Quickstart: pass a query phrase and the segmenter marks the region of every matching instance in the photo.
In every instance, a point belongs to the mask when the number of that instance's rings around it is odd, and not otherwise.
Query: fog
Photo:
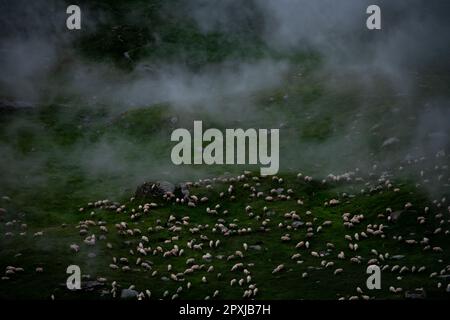
[[[394,167],[407,156],[430,156],[449,147],[450,120],[448,91],[440,90],[430,98],[418,99],[417,89],[422,79],[421,73],[448,72],[450,66],[448,37],[450,25],[446,12],[450,12],[447,1],[428,2],[419,0],[377,1],[382,11],[382,31],[368,31],[365,26],[369,1],[299,0],[220,1],[202,0],[183,1],[171,11],[171,16],[188,16],[204,34],[222,32],[240,35],[251,34],[262,41],[267,51],[258,59],[230,58],[195,70],[182,63],[172,62],[156,63],[143,57],[137,60],[123,51],[123,61],[132,60],[131,69],[125,70],[106,60],[91,59],[82,55],[76,46],[77,41],[87,34],[96,32],[99,25],[113,21],[109,13],[100,6],[91,6],[85,1],[81,2],[83,28],[79,31],[68,31],[65,27],[65,1],[1,1],[0,21],[3,27],[0,56],[0,102],[20,107],[20,101],[35,108],[58,102],[65,97],[73,97],[73,102],[64,101],[72,108],[82,105],[95,109],[106,106],[112,117],[132,109],[167,103],[176,115],[201,109],[199,116],[209,116],[226,125],[232,121],[244,122],[247,117],[258,119],[260,107],[251,97],[284,86],[285,79],[294,67],[289,59],[275,58],[269,54],[270,49],[285,54],[306,51],[319,53],[323,62],[314,75],[323,82],[324,89],[340,92],[353,87],[359,94],[358,106],[346,126],[325,140],[314,142],[301,141],[280,130],[285,152],[281,161],[281,170],[298,169],[320,163],[314,170],[323,175],[352,169],[356,163],[370,169],[375,162],[387,167]],[[139,148],[124,138],[89,145],[84,141],[68,150],[20,155],[9,146],[1,145],[3,178],[11,180],[15,173],[29,168],[39,182],[39,168],[54,156],[76,163],[89,175],[119,174],[127,177],[127,184],[134,184],[163,172],[174,175],[174,168],[149,152],[148,156],[131,160],[124,156],[127,152],[136,153]],[[373,157],[369,141],[376,130],[372,127],[391,123],[394,118],[406,118],[403,123],[395,123],[395,131],[378,133],[400,141],[396,149],[384,152],[381,157]],[[396,97],[401,110],[391,110],[375,123],[364,119],[373,111],[373,102],[382,91],[378,86],[380,79]],[[288,116],[280,114],[266,121],[274,126],[290,120]],[[144,19],[138,10],[122,12],[130,21]],[[183,178],[200,174],[187,168],[177,168]],[[329,112],[330,105],[318,105],[316,112]],[[34,134],[47,136],[40,128]],[[336,161],[340,158],[352,159],[347,162]],[[172,9],[168,4],[160,10]],[[407,132],[407,138],[397,137]]]

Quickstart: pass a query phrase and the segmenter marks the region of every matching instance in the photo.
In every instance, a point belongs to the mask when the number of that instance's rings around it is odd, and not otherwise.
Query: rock
[[[177,197],[184,198],[184,199],[188,198],[190,194],[189,191],[188,186],[184,183],[180,183],[175,189],[175,194]]]
[[[176,185],[170,182],[166,181],[157,181],[155,182],[147,182],[137,187],[135,194],[136,197],[160,197],[167,193],[171,193],[180,198],[187,199],[190,194],[189,189],[187,184],[183,183]]]
[[[276,189],[275,190],[278,195],[279,195],[283,193],[284,192],[284,188],[278,188]]]
[[[87,291],[92,291],[99,287],[105,286],[104,285],[104,283],[97,281],[82,281],[81,284],[81,289]]]
[[[416,291],[406,291],[405,294],[405,298],[408,299],[424,299],[426,298],[426,294],[424,290],[418,289],[414,290]]]
[[[128,289],[122,289],[121,294],[121,298],[124,299],[129,299],[136,298],[138,296],[138,292],[136,290]]]
[[[297,228],[305,224],[303,223],[305,222],[299,221],[294,221],[293,223],[292,221],[292,226],[293,228]]]
[[[138,187],[135,193],[136,198],[137,197],[149,197],[154,196],[159,197],[169,192],[173,193],[175,190],[175,185],[167,181],[158,181],[156,182],[146,182]]]
[[[402,210],[398,210],[400,211],[395,211],[391,213],[390,212],[390,217],[391,221],[393,221],[394,222],[398,220],[404,211]]]
[[[417,213],[417,211],[413,210],[397,210],[399,211],[395,211],[389,214],[391,215],[389,216],[391,221],[394,222],[398,221],[402,215],[410,213]]]

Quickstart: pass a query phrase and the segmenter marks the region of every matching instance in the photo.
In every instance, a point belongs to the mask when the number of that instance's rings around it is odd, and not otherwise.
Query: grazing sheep
[[[279,272],[283,270],[284,268],[284,264],[281,264],[277,266],[272,272],[272,274],[278,273]]]
[[[75,252],[79,252],[80,248],[79,245],[75,244],[71,244],[70,247],[71,250]]]
[[[343,271],[343,269],[341,268],[339,268],[334,271],[334,275],[337,275],[342,273]]]
[[[244,267],[243,263],[236,263],[236,264],[232,266],[231,271],[234,271]]]
[[[299,253],[295,253],[297,254],[293,254],[291,257],[292,260],[295,260],[301,257],[301,254]]]

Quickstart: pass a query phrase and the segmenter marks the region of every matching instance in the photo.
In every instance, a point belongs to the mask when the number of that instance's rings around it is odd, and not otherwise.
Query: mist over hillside
[[[381,31],[366,28],[368,0],[80,0],[76,3],[59,0],[0,0],[0,243],[0,270],[4,270],[0,287],[0,298],[121,299],[124,292],[143,299],[385,299],[413,298],[421,287],[420,299],[448,297],[449,221],[450,177],[448,169],[450,154],[450,1],[380,0]],[[276,177],[259,176],[260,165],[176,165],[171,161],[172,133],[181,127],[193,132],[194,121],[202,121],[204,129],[279,129],[280,167]],[[84,274],[82,291],[65,290],[67,264],[80,265]],[[383,290],[369,292],[365,287],[367,264],[383,267]],[[81,30],[67,30],[67,5],[76,4],[81,8]]]
[[[378,161],[387,168],[410,155],[418,157],[435,153],[448,147],[448,90],[449,46],[446,37],[450,24],[445,14],[448,4],[443,0],[425,6],[423,1],[382,1],[382,31],[369,31],[365,26],[367,1],[245,1],[135,1],[126,4],[116,1],[81,1],[82,15],[82,30],[69,32],[65,27],[65,1],[3,1],[1,21],[4,26],[0,63],[3,71],[0,79],[3,104],[39,108],[50,104],[62,105],[71,112],[77,108],[100,109],[112,118],[129,110],[165,103],[175,118],[183,118],[186,111],[198,119],[211,119],[220,126],[255,126],[282,127],[283,170],[297,169],[319,163],[321,167],[313,170],[324,176],[330,172],[354,169],[348,163],[328,158],[329,153],[368,168]],[[99,138],[93,148],[78,140],[70,147],[70,158],[89,172],[102,174],[106,168],[136,177],[133,181],[145,179],[160,166],[153,160],[123,159],[123,145],[128,146],[130,152],[139,150],[122,138],[107,142]],[[22,158],[23,166],[36,165],[54,155],[46,153],[20,156],[3,144],[4,159]],[[293,127],[304,131],[315,125],[324,137],[310,139],[291,131]],[[385,150],[380,159],[376,157],[383,143],[390,140],[399,142],[394,150]],[[12,130],[27,120],[19,118],[7,124]],[[35,124],[28,124],[28,130],[37,135],[42,134]],[[266,111],[271,103],[284,112]],[[160,165],[169,160],[167,156],[158,155]],[[100,171],[97,163],[109,163]],[[295,113],[302,121],[293,120],[291,113]],[[10,161],[4,161],[3,166],[8,167]],[[285,98],[277,101],[277,95]]]

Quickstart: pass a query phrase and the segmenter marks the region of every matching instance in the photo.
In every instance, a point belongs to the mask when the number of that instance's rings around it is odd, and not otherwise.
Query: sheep
[[[295,253],[297,254],[293,254],[291,257],[292,260],[295,260],[301,257],[301,254],[299,253]]]
[[[400,288],[396,288],[392,286],[390,286],[389,289],[390,292],[395,293],[399,293],[403,291],[403,289],[399,287]]]
[[[250,290],[245,290],[243,295],[242,298],[246,298],[251,297],[251,296],[253,292]]]
[[[279,272],[283,270],[284,268],[284,264],[282,264],[278,265],[274,270],[273,268],[272,274],[278,273]]]
[[[232,266],[231,271],[235,271],[241,268],[243,268],[244,264],[243,266],[243,263],[236,263],[236,264]]]
[[[295,247],[296,248],[301,248],[305,245],[304,242],[305,241],[301,241],[298,243],[297,244]]]
[[[194,269],[190,268],[187,268],[184,272],[185,276],[186,274],[190,274],[194,272]]]
[[[70,247],[71,250],[75,252],[79,252],[80,248],[79,245],[75,244],[71,244]]]
[[[149,270],[150,270],[153,268],[150,266],[151,265],[145,262],[144,262],[142,263],[141,264],[141,265],[144,269]]]
[[[337,275],[342,273],[343,271],[343,269],[341,268],[339,268],[334,271],[334,275]]]
[[[361,262],[361,260],[357,257],[352,257],[351,259],[350,257],[350,262],[360,264]]]

